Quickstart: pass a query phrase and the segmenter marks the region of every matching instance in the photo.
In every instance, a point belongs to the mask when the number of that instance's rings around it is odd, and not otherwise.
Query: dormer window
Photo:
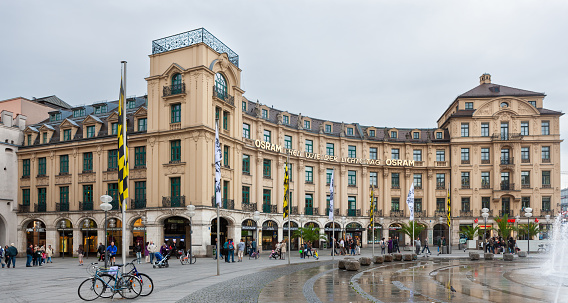
[[[95,125],[90,125],[92,126],[87,126],[87,138],[91,138],[95,136]]]
[[[443,133],[441,132],[436,132],[436,139],[443,139]]]
[[[97,106],[95,106],[94,113],[95,114],[99,114],[106,113],[107,111],[107,105],[105,104]]]
[[[268,119],[268,110],[264,109],[262,109],[262,118],[264,119]]]
[[[376,135],[376,131],[374,130],[369,130],[369,136],[371,137],[375,137]]]
[[[420,133],[418,132],[413,132],[413,139],[420,139]]]
[[[71,139],[71,129],[66,129],[64,130],[63,131],[63,140],[66,141],[70,141]]]
[[[536,101],[528,101],[528,103],[535,107],[536,107]]]
[[[325,132],[327,133],[331,133],[332,131],[332,126],[330,124],[326,124],[325,127]]]
[[[80,117],[85,116],[85,109],[83,108],[79,109],[75,109],[73,112],[73,117]]]
[[[246,112],[247,110],[247,105],[246,101],[242,101],[242,111]]]
[[[289,116],[285,115],[283,115],[283,124],[288,125],[290,124],[289,120]]]
[[[127,109],[130,109],[135,108],[136,104],[135,100],[128,100],[127,102],[127,106],[126,104]]]
[[[465,108],[466,110],[470,110],[473,109],[473,102],[465,102]]]
[[[304,123],[304,128],[307,129],[311,129],[311,121],[307,120],[305,120]]]
[[[347,134],[348,136],[352,136],[354,135],[354,131],[352,127],[348,127],[347,130]]]
[[[54,113],[50,114],[50,122],[57,121],[61,120],[61,113]]]
[[[111,134],[113,135],[117,135],[118,133],[118,122],[115,122],[111,124]]]
[[[391,131],[390,134],[390,138],[392,139],[396,139],[397,137],[397,132],[395,131]]]
[[[27,136],[27,146],[31,146],[32,144],[32,136],[33,135],[29,134]]]
[[[48,134],[47,132],[43,132],[42,135],[42,143],[45,144],[49,142],[47,142],[48,140]]]

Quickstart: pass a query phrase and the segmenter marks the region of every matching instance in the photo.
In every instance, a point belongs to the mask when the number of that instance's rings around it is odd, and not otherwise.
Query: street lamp
[[[379,222],[381,226],[381,237],[378,237],[382,239],[382,233],[384,229],[384,225],[383,227],[384,222],[384,218],[380,217],[382,218],[379,218]],[[375,235],[372,236],[375,237]]]
[[[528,237],[527,248],[527,254],[531,253],[530,252],[530,218],[532,215],[532,208],[525,208],[525,215],[527,218],[527,233]]]
[[[85,219],[83,222],[83,228],[85,228],[86,236],[86,257],[88,260],[88,255],[90,247],[89,244],[88,228],[90,227],[90,219]]]
[[[487,249],[486,242],[487,219],[489,215],[489,209],[487,208],[482,208],[482,213],[481,215],[484,219],[484,228],[483,243],[483,247],[484,253],[487,252],[486,247]]]
[[[144,227],[144,237],[143,244],[146,250],[147,245],[146,244],[146,239],[147,241],[146,236],[147,238],[146,230],[147,218],[146,216],[142,216],[141,218],[141,222]]]
[[[520,219],[520,216],[518,215],[516,216],[515,217],[515,221],[517,224],[517,231],[518,229],[518,223]],[[517,237],[518,239],[518,234]]]
[[[187,208],[188,215],[190,218],[190,231],[189,244],[189,248],[187,251],[191,253],[192,245],[192,236],[193,232],[192,219],[194,215],[195,217],[195,206],[193,205],[189,205],[185,208]]]
[[[254,212],[253,216],[253,220],[254,220],[256,224],[257,234],[257,247],[253,249],[257,249],[258,251],[258,246],[260,241],[259,240],[259,236],[260,230],[258,225],[259,225],[258,223],[260,219],[260,212],[258,210]]]
[[[59,225],[62,230],[63,236],[63,240],[61,242],[62,246],[65,240],[65,230],[64,230],[66,227],[66,221],[65,219],[61,221]],[[64,247],[61,248],[62,254],[62,259],[64,259],[65,249]],[[39,222],[36,222],[36,225],[39,232]]]
[[[104,230],[105,236],[105,259],[104,257],[105,263],[105,268],[109,267],[108,266],[108,256],[107,249],[108,245],[107,240],[108,239],[107,234],[107,212],[111,210],[113,206],[109,203],[114,199],[110,196],[108,195],[104,195],[100,197],[100,199],[102,203],[100,206],[101,210],[103,210],[105,214],[105,220],[104,224],[105,232]]]
[[[301,241],[303,245],[303,224],[306,220],[306,219],[304,214],[300,214],[299,217],[300,225],[301,237]],[[290,229],[290,226],[289,227]]]
[[[550,229],[549,224],[550,220],[550,216],[548,213],[545,217],[547,223],[546,228],[546,235],[547,239],[549,238],[549,234],[550,230],[548,229]]]
[[[344,240],[345,243],[346,232],[345,228],[346,222],[346,218],[347,217],[343,216],[341,218],[342,225],[344,230],[343,231],[343,235],[342,237]]]

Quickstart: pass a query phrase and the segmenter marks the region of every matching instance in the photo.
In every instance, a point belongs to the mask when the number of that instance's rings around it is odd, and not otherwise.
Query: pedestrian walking
[[[383,254],[385,254],[386,246],[385,238],[383,237],[380,242],[381,254],[385,255]]]
[[[158,250],[157,244],[156,246],[153,241],[150,241],[148,246],[148,250],[150,259],[150,263],[153,264],[154,262],[154,255]]]
[[[389,254],[393,252],[393,240],[390,236],[387,243],[388,243],[388,252]]]
[[[0,246],[0,262],[2,266],[2,268],[5,268],[5,256],[6,252],[5,249]]]
[[[83,245],[79,245],[78,249],[76,251],[78,255],[79,266],[83,266],[84,265],[83,262],[84,250]]]
[[[105,257],[104,256],[106,248],[105,247],[102,243],[99,243],[99,245],[97,249],[98,259],[99,262],[103,261]]]
[[[136,245],[134,247],[134,251],[136,254],[136,260],[138,264],[141,264],[142,249],[141,245],[139,241],[137,241]]]
[[[418,255],[420,254],[421,244],[420,238],[419,237],[415,240],[415,244],[416,254]]]
[[[398,236],[394,238],[393,243],[393,252],[397,252],[400,253],[399,244],[399,238]]]
[[[117,248],[114,241],[112,241],[110,245],[111,246],[108,246],[106,250],[108,253],[108,255],[109,261],[111,265],[115,263],[115,259],[117,252]]]
[[[9,258],[7,263],[7,267],[10,268],[10,263],[12,264],[12,268],[15,268],[16,261],[16,257],[18,253],[18,251],[14,244],[15,243],[11,243],[9,248],[8,249],[8,256]]]
[[[255,240],[253,239],[251,243],[251,251],[249,255],[252,254],[252,253],[257,251],[257,245]]]
[[[422,250],[422,252],[423,254],[425,250],[427,250],[427,254],[431,254],[430,249],[429,251],[428,241],[428,237],[426,237],[424,242],[424,246]]]
[[[146,242],[144,245],[144,249],[145,263],[148,263],[150,260],[148,248],[149,242]]]
[[[228,245],[227,247],[228,251],[227,260],[230,257],[232,261],[232,263],[235,263],[234,258],[234,254],[235,248],[234,243],[232,239],[229,239]]]
[[[281,254],[280,258],[283,259],[285,259],[285,257],[287,249],[287,242],[283,240],[282,242],[281,249]]]
[[[246,246],[242,238],[238,244],[237,243],[238,255],[238,262],[242,262],[245,249],[245,245]]]
[[[54,252],[52,247],[53,246],[49,245],[48,246],[46,249],[46,263],[53,263],[52,261],[52,257]]]
[[[34,252],[33,245],[31,244],[27,247],[26,252],[27,261],[26,263],[26,267],[32,267],[32,264]]]
[[[4,250],[4,260],[8,268],[10,268],[10,253],[9,246],[7,245],[5,245]]]

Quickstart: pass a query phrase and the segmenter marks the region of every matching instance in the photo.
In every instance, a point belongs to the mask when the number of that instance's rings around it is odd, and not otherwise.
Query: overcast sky
[[[437,119],[456,96],[476,86],[482,73],[491,73],[493,83],[546,93],[545,108],[566,111],[568,92],[568,41],[566,37],[568,26],[568,1],[239,1],[100,1],[1,1],[0,6],[0,67],[0,100],[18,96],[29,98],[56,95],[72,105],[89,104],[98,100],[117,100],[121,60],[128,60],[128,95],[142,95],[146,93],[145,77],[149,76],[149,58],[152,40],[201,27],[210,31],[239,55],[243,89],[246,97],[277,108],[317,118],[389,127],[435,127]],[[562,170],[568,172],[568,142],[562,145]],[[562,139],[568,134],[568,117],[561,117]],[[564,175],[563,188],[568,186],[568,175]]]

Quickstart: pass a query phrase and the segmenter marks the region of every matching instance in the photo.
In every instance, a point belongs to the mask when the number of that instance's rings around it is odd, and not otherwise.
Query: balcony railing
[[[66,203],[56,203],[56,211],[61,212],[65,211],[69,211],[69,204],[68,202]]]
[[[493,217],[493,210],[489,209],[491,210],[488,211],[489,217]],[[479,216],[482,217],[482,212],[483,211],[479,210]]]
[[[37,212],[46,212],[46,204],[44,203],[36,203],[34,207],[36,213]]]
[[[439,182],[436,184],[436,189],[439,190],[444,190],[445,188],[445,183]]]
[[[297,215],[299,214],[298,207],[296,206],[292,206],[291,209],[291,214],[293,215]]]
[[[347,216],[353,217],[354,216],[361,216],[361,209],[348,209],[347,212]]]
[[[470,189],[470,183],[468,182],[462,182],[461,187],[463,189]]]
[[[481,160],[481,164],[489,164],[492,162],[490,160],[486,159],[485,160]]]
[[[219,99],[230,105],[234,106],[234,97],[225,92],[221,92],[217,90],[214,86],[213,89],[213,95],[214,97]]]
[[[118,200],[113,199],[110,203],[110,204],[112,207],[111,211],[112,210],[119,210],[120,208],[120,206]]]
[[[483,189],[487,189],[491,188],[491,186],[489,182],[482,182],[482,184],[481,188]]]
[[[473,215],[472,211],[470,210],[460,210],[460,217],[472,217]]]
[[[419,211],[415,211],[414,213],[415,217],[424,218],[422,217],[427,217],[427,211],[425,210],[421,210]]]
[[[24,205],[20,204],[18,207],[18,213],[29,213],[30,211],[30,205]]]
[[[551,184],[542,184],[542,188],[545,189],[550,189],[551,188]]]
[[[470,164],[470,160],[469,159],[467,160],[463,160],[462,158],[461,163],[462,164]]]
[[[185,207],[185,196],[165,196],[167,197],[162,197],[162,207],[168,208],[173,207]]]
[[[375,210],[374,215],[377,219],[377,217],[382,217],[383,215],[383,211],[382,209],[380,210]],[[370,210],[367,210],[367,215],[371,216],[370,215]]]
[[[500,161],[500,164],[503,165],[513,165],[514,163],[514,158],[512,157],[502,157]]]
[[[521,158],[521,163],[530,163],[530,158]]]
[[[436,217],[443,217],[445,218],[447,216],[447,212],[444,210],[435,210],[434,215]]]
[[[165,97],[180,94],[185,94],[186,90],[185,85],[185,83],[178,83],[180,84],[175,84],[168,86],[164,86],[163,89],[163,96]]]
[[[499,133],[501,134],[496,134],[492,135],[492,140],[503,141],[514,140],[518,140],[522,139],[523,136],[519,133]]]
[[[404,210],[392,210],[391,208],[390,215],[392,217],[404,217]]]
[[[305,207],[304,212],[305,215],[313,215],[313,207]]]
[[[514,183],[506,182],[501,182],[500,186],[501,190],[509,191],[510,190],[514,190],[515,186],[514,186],[515,184]]]
[[[513,216],[513,214],[511,210],[500,210],[499,212],[499,216],[502,217],[505,215],[509,216],[508,217],[508,218],[512,218]]]
[[[340,216],[340,214],[339,209],[334,209],[334,216]],[[328,215],[329,213],[329,208],[326,208],[325,210],[325,214],[323,215]]]
[[[245,211],[253,212],[257,210],[257,203],[250,203],[246,204],[242,204],[242,208],[244,212]]]
[[[93,202],[91,201],[87,201],[89,202],[79,202],[79,209],[82,211],[92,211],[93,209]]]
[[[542,163],[550,163],[551,161],[551,159],[549,158],[542,158]]]
[[[544,216],[549,215],[552,217],[554,217],[554,211],[552,210],[546,210],[542,209],[541,211],[540,209],[540,216]]]
[[[266,213],[277,213],[277,207],[276,205],[264,204],[263,205],[263,212]]]
[[[142,209],[146,208],[147,199],[135,199],[135,200],[131,200],[131,208],[134,209]]]
[[[391,189],[400,189],[400,185],[393,185],[392,184]]]
[[[529,189],[530,187],[530,183],[522,183],[521,186],[522,189]]]
[[[221,199],[221,208],[226,209],[234,209],[234,200],[230,199],[223,199],[225,198]],[[212,207],[217,207],[216,202],[215,196],[213,196],[211,201],[212,205]]]
[[[314,207],[313,211],[313,215],[319,215],[319,208],[318,207]]]
[[[447,161],[435,161],[435,166],[438,167],[443,167],[447,166]]]

